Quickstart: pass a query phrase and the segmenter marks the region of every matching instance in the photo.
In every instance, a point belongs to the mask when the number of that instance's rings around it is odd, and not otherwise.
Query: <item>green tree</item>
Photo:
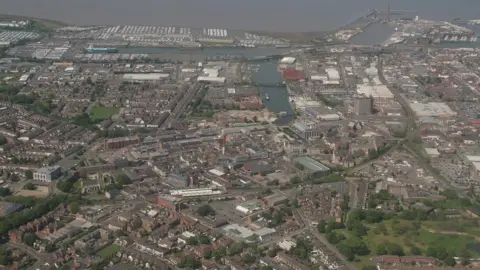
[[[28,179],[33,179],[33,172],[32,170],[28,170],[26,171],[25,172],[25,177]]]
[[[295,176],[291,178],[290,181],[291,184],[297,184],[301,182],[301,178],[299,176]]]
[[[411,245],[410,250],[411,255],[415,255],[419,256],[422,255],[422,250],[416,246],[415,245]]]
[[[388,254],[387,248],[386,247],[386,243],[382,243],[378,245],[376,249],[376,254],[379,255],[384,255]]]
[[[198,236],[198,242],[201,244],[210,244],[210,240],[208,236],[203,234],[202,234]]]
[[[273,258],[274,257],[277,255],[277,250],[275,249],[269,249],[267,253],[268,256]]]
[[[199,216],[215,215],[215,212],[211,206],[207,204],[205,204],[197,208],[197,214],[201,215]]]
[[[366,235],[367,234],[367,230],[363,224],[358,220],[357,220],[353,223],[352,228],[352,232],[358,237],[362,237]]]
[[[456,260],[452,257],[454,256],[449,256],[444,259],[444,263],[448,266],[452,267],[456,265]]]
[[[7,143],[7,140],[5,136],[1,135],[0,136],[0,145],[3,145]]]
[[[462,265],[466,265],[470,264],[471,255],[469,251],[464,247],[463,248],[462,247],[458,253],[458,255],[461,259],[461,263]]]
[[[24,185],[23,188],[23,189],[28,190],[35,190],[38,188],[32,183],[28,183]]]
[[[212,251],[210,250],[206,250],[204,254],[203,258],[208,260],[209,259],[212,257]]]
[[[246,253],[243,257],[243,262],[246,264],[251,264],[255,262],[256,260],[257,259],[253,256],[247,253],[247,255]]]
[[[116,182],[122,185],[128,185],[132,183],[131,179],[125,174],[123,173],[121,173],[116,176]]]
[[[317,231],[320,233],[325,233],[326,230],[325,226],[326,228],[326,222],[323,220],[321,220],[317,226]]]
[[[406,255],[405,254],[402,247],[399,244],[395,243],[390,243],[390,242],[386,244],[386,248],[388,252],[389,255],[402,256]]]
[[[56,246],[55,245],[50,243],[51,244],[47,244],[45,248],[45,251],[49,253],[50,253],[56,250]]]
[[[25,233],[23,237],[23,241],[26,245],[30,246],[34,246],[33,245],[37,239],[36,235],[32,233],[27,233],[26,234]]]
[[[10,189],[8,188],[0,187],[0,196],[2,197],[9,196],[11,193]]]
[[[78,202],[73,202],[71,203],[70,204],[70,210],[72,214],[75,214],[79,212],[80,208],[80,206]]]
[[[199,242],[197,238],[195,237],[191,237],[187,239],[187,244],[193,246],[198,244]]]

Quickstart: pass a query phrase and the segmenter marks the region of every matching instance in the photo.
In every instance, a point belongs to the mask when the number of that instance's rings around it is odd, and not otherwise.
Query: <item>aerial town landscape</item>
[[[0,15],[0,269],[117,269],[223,269],[294,270],[313,269],[344,270],[445,269],[480,269],[480,41],[474,29],[480,24],[478,20],[433,21],[388,9],[374,10],[335,31],[306,35],[222,29],[137,25],[72,25],[48,20]],[[370,37],[371,31],[385,33],[381,40]]]

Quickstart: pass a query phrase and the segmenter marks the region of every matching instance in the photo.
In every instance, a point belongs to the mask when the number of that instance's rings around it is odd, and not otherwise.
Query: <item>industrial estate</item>
[[[361,269],[480,269],[480,64],[475,21],[435,22],[387,7],[386,11],[376,10],[341,28],[320,36],[293,39],[277,34],[220,29],[161,26],[77,26],[36,19],[2,16],[0,20],[0,262],[1,269],[237,269],[294,269]],[[367,35],[381,30],[388,34],[380,41],[374,41]]]

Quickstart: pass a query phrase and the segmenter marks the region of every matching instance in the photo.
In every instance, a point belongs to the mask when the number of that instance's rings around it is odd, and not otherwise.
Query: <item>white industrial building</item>
[[[360,84],[358,85],[357,86],[357,93],[360,95],[364,94],[364,95],[368,97],[371,96],[374,98],[379,98],[390,99],[394,98],[394,96],[392,92],[388,89],[388,87],[382,84],[378,85],[370,84]]]
[[[321,115],[318,115],[317,118],[323,121],[336,121],[340,120],[340,116],[337,114],[325,114]]]
[[[240,239],[245,239],[250,237],[256,234],[259,238],[261,242],[262,241],[264,237],[268,236],[276,232],[276,230],[271,228],[264,227],[253,231],[249,228],[238,225],[240,224],[233,223],[235,224],[230,224],[222,228],[225,233],[226,234],[231,237],[234,237]]]
[[[278,246],[282,249],[288,251],[289,251],[294,247],[296,247],[296,242],[289,240],[284,239],[283,241],[278,242]]]
[[[333,68],[326,68],[325,71],[327,74],[329,80],[332,81],[339,81],[340,79],[340,75],[337,69]]]
[[[224,84],[226,80],[226,78],[225,77],[221,77],[203,76],[199,76],[197,79],[198,82],[205,82],[217,84]]]
[[[27,82],[29,80],[30,76],[30,74],[23,74],[25,75],[21,75],[19,79],[19,82]]]
[[[169,74],[161,73],[127,73],[123,75],[123,80],[128,81],[152,81],[163,80],[169,78],[170,75]]]
[[[220,190],[218,190],[210,188],[197,188],[195,189],[186,189],[174,190],[170,190],[170,195],[174,196],[185,197],[205,196],[218,195],[224,193]]]
[[[296,59],[297,58],[291,57],[285,57],[281,59],[280,63],[283,64],[291,64],[295,63]]]
[[[411,103],[410,106],[411,108],[415,113],[417,117],[428,117],[449,118],[454,117],[458,114],[450,108],[447,104],[438,102],[431,102],[429,103]]]

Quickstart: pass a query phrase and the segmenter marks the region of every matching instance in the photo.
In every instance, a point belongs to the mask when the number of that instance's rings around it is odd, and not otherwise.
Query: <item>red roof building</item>
[[[304,73],[293,68],[289,68],[282,71],[282,76],[284,80],[296,81],[305,79],[305,75],[303,74]]]

